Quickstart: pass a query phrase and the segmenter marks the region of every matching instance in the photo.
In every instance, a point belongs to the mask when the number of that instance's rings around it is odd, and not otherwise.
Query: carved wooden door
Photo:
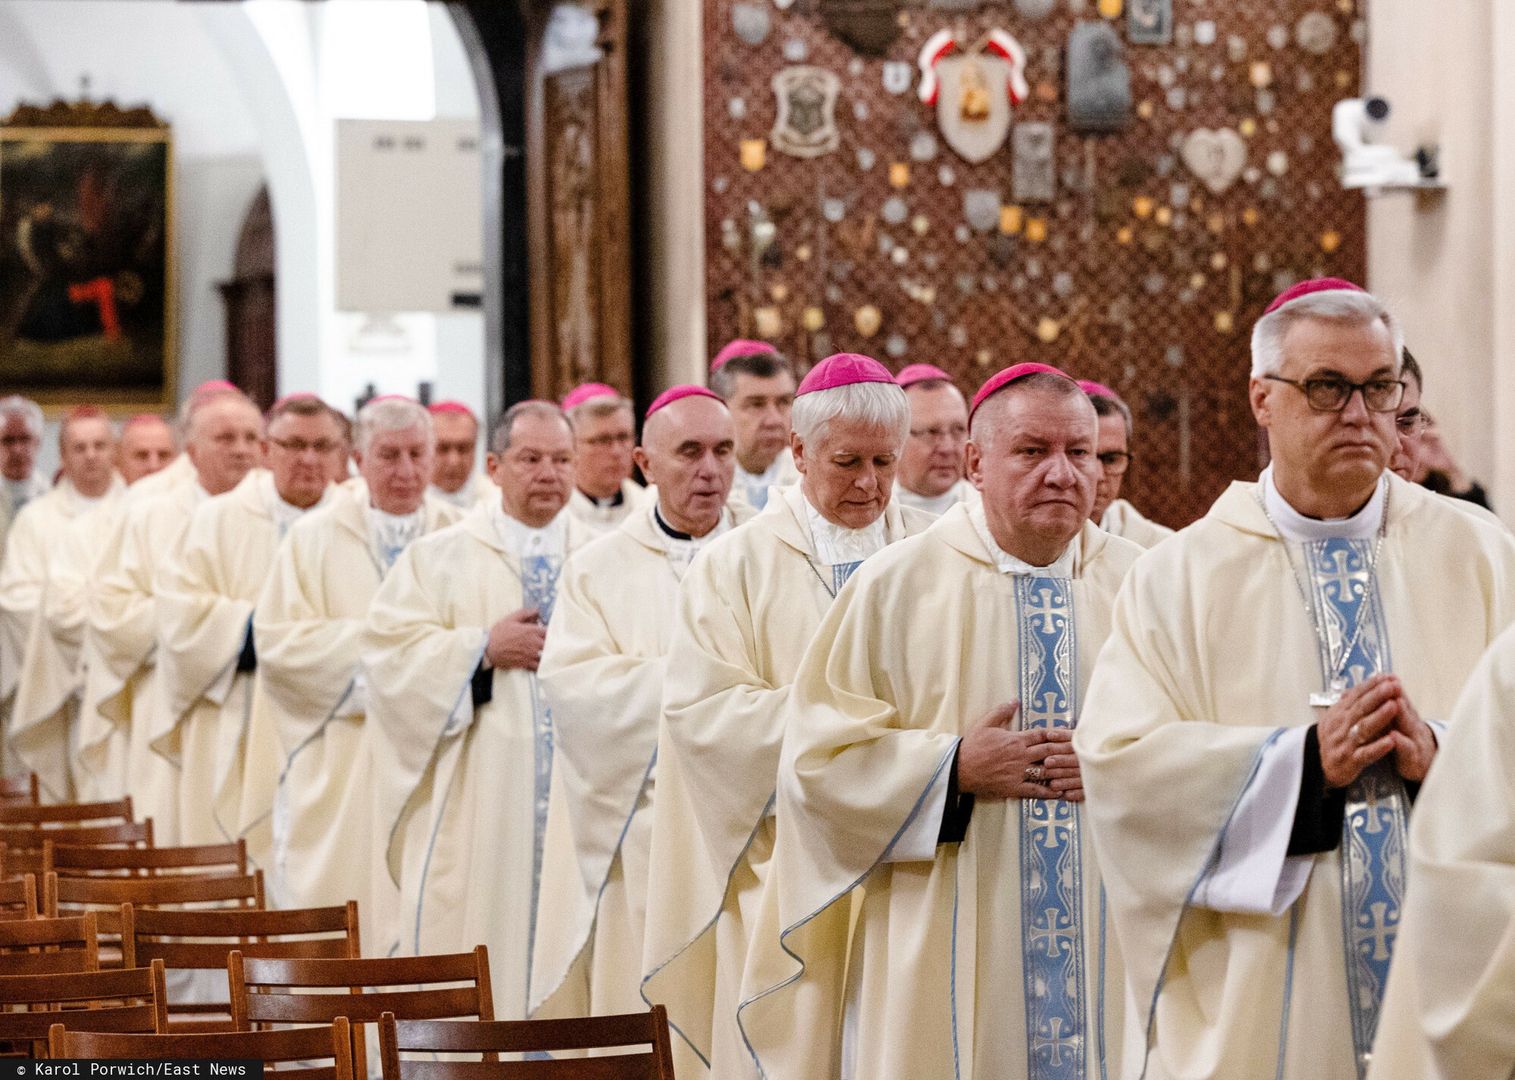
[[[606,382],[628,393],[632,391],[630,213],[626,48],[626,0],[583,0],[532,5],[528,72],[527,151],[531,306],[532,395],[557,401],[573,386],[586,381]]]

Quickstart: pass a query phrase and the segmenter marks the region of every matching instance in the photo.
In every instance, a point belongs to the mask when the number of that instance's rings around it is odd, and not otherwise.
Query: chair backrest
[[[32,874],[25,874],[19,877],[0,880],[0,921],[35,919],[39,914],[39,895],[36,876]]]
[[[46,974],[0,976],[0,1041],[32,1041],[44,1050],[52,1024],[61,1023],[74,1031],[163,1032],[166,1022],[165,969],[160,962],[145,968]],[[14,1007],[24,1007],[26,1011],[10,1011]]]
[[[38,774],[32,773],[0,777],[0,802],[37,804],[40,800],[39,793],[40,788]]]
[[[68,825],[0,824],[0,865],[8,877],[27,872],[41,873],[46,844],[50,841],[73,846],[153,846],[152,820],[140,822],[118,822],[113,824],[76,826]]]
[[[0,803],[0,821],[7,824],[80,823],[91,822],[103,824],[134,822],[131,797],[127,796],[119,800],[81,803],[38,804],[12,804]]]
[[[70,1018],[50,1029],[49,1044],[51,1057],[78,1060],[124,1059],[235,1060],[261,1060],[267,1065],[290,1063],[295,1067],[270,1069],[288,1080],[354,1080],[349,1023],[341,1017],[324,1026],[294,1029],[206,1034],[108,1034],[75,1030]],[[332,1065],[312,1068],[310,1062],[330,1058]]]
[[[89,913],[81,916],[66,918],[38,918],[0,922],[0,975],[15,975],[66,973],[98,970],[100,965],[95,914]]]
[[[45,838],[43,852],[42,873],[55,872],[61,877],[111,877],[158,876],[182,873],[197,876],[246,876],[248,872],[245,840],[224,844],[169,847],[130,848],[73,845]]]
[[[118,945],[122,933],[121,910],[123,904],[130,904],[139,912],[145,908],[172,906],[178,907],[261,908],[265,902],[262,871],[255,871],[251,876],[197,876],[177,875],[142,878],[98,877],[60,878],[50,873],[44,881],[43,904],[64,915],[95,910],[100,934],[113,946]]]
[[[121,916],[123,965],[134,966],[159,958],[170,969],[227,971],[231,952],[240,951],[245,958],[326,959],[355,959],[361,955],[357,902],[351,901],[344,907],[271,910],[228,909],[212,910],[138,909],[131,904],[122,905]],[[232,1015],[229,999],[216,1002],[170,1003],[170,1031],[199,1031],[232,1027],[231,1022],[211,1018]]]
[[[386,1012],[379,1025],[383,1080],[505,1080],[509,1078],[581,1078],[585,1080],[673,1080],[674,1074],[666,1010],[660,1004],[643,1013],[569,1019],[489,1022],[437,1020],[398,1021]],[[589,1058],[497,1062],[497,1055],[624,1049],[637,1050]],[[436,1054],[483,1054],[482,1061],[436,1060]],[[426,1053],[424,1061],[401,1058],[404,1053]]]
[[[229,959],[233,1019],[240,1031],[257,1025],[325,1023],[341,1015],[353,1022],[354,1060],[361,1076],[365,1074],[367,1057],[364,1024],[378,1022],[384,1011],[410,1019],[471,1018],[490,1021],[494,1016],[486,947],[482,945],[467,953],[337,960],[256,958],[233,950]]]

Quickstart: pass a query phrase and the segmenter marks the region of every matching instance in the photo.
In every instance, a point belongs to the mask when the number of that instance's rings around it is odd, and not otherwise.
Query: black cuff
[[[950,766],[947,796],[937,842],[941,844],[963,842],[971,818],[976,797],[972,793],[960,793],[958,783],[958,749],[955,748]]]
[[[486,666],[482,658],[471,678],[471,695],[472,705],[476,709],[492,701],[492,693],[493,669]]]
[[[244,644],[236,662],[236,673],[250,673],[256,670],[257,662],[253,631],[251,620],[249,618]]]
[[[1287,850],[1287,855],[1306,855],[1335,850],[1340,844],[1344,818],[1346,795],[1345,789],[1327,789],[1321,761],[1317,727],[1313,725],[1308,729],[1305,739],[1299,797]]]

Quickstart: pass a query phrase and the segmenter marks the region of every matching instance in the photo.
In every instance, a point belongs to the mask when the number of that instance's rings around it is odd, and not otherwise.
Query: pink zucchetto
[[[816,392],[854,384],[877,382],[895,384],[895,378],[881,362],[860,354],[843,353],[830,356],[814,366],[800,383],[795,393],[796,397]]]
[[[709,371],[714,372],[731,360],[742,357],[776,354],[777,350],[770,343],[749,339],[736,339],[722,347],[710,363]]]
[[[974,396],[969,412],[970,423],[978,408],[990,397],[1012,383],[1030,375],[1042,373],[1056,375],[1074,381],[1067,373],[1053,366],[1039,363],[1022,363],[1004,369],[988,379]]]
[[[566,411],[570,411],[590,400],[602,397],[606,397],[620,400],[621,394],[613,387],[603,383],[585,383],[576,387],[567,394],[562,402],[562,408]]]
[[[432,403],[428,407],[428,412],[434,415],[445,414],[464,415],[477,422],[477,417],[471,408],[461,401],[453,400],[444,400]]]
[[[1078,380],[1079,387],[1088,396],[1098,396],[1108,398],[1117,401],[1122,401],[1120,395],[1107,385],[1091,380]]]
[[[706,397],[724,403],[719,396],[705,387],[692,384],[684,384],[671,387],[660,394],[649,406],[644,416],[644,421],[662,409],[667,407],[680,400],[692,397]]]
[[[895,380],[902,389],[920,382],[942,380],[951,382],[952,378],[946,371],[933,365],[924,363],[910,364],[900,371]]]
[[[195,387],[190,395],[190,399],[197,401],[203,398],[226,393],[242,393],[242,391],[230,381],[217,379],[204,382]]]
[[[1282,292],[1267,306],[1264,315],[1269,315],[1293,301],[1310,294],[1328,291],[1347,291],[1361,293],[1367,291],[1347,280],[1338,278],[1315,278],[1298,283]]]

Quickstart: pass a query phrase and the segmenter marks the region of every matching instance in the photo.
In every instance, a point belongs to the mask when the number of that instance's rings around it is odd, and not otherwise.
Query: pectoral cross
[[[1309,694],[1309,707],[1320,709],[1327,709],[1338,703],[1347,688],[1347,681],[1340,676],[1331,678],[1328,691]]]

